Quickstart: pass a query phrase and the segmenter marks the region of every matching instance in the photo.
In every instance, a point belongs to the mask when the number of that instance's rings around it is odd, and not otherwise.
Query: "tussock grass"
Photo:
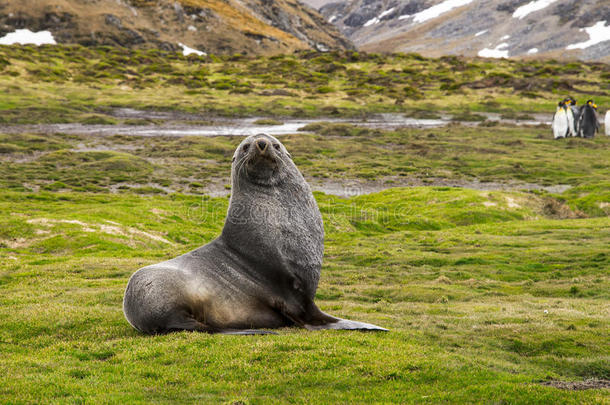
[[[447,58],[425,58],[415,54],[376,55],[345,51],[323,54],[308,52],[268,57],[214,56],[198,57],[157,50],[133,50],[107,47],[87,48],[76,46],[0,47],[0,123],[106,122],[99,117],[110,107],[150,108],[232,116],[256,115],[309,117],[316,116],[356,116],[379,112],[400,112],[425,111],[429,115],[446,111],[477,119],[471,112],[492,111],[510,114],[529,112],[554,112],[557,100],[569,94],[581,100],[594,98],[604,111],[610,103],[610,94],[606,78],[610,68],[603,63],[498,60],[492,63],[481,59]]]
[[[608,325],[610,223],[608,218],[556,220],[535,213],[535,206],[510,207],[503,203],[485,208],[484,202],[529,197],[520,193],[484,192],[438,188],[400,189],[347,200],[317,193],[327,232],[325,262],[317,300],[322,308],[337,315],[381,324],[392,330],[386,334],[332,331],[312,332],[290,328],[279,330],[279,335],[243,337],[182,333],[152,337],[139,335],[124,320],[121,309],[122,293],[129,275],[139,267],[183,253],[214,238],[220,232],[228,200],[175,195],[151,197],[77,193],[1,193],[0,306],[2,356],[0,360],[0,395],[10,402],[59,402],[242,401],[247,403],[292,402],[437,402],[602,403],[607,399],[607,390],[571,392],[537,384],[545,380],[609,379]]]
[[[607,174],[610,170],[606,157],[610,147],[610,138],[600,136],[593,139],[572,139],[553,141],[547,128],[513,127],[475,128],[459,126],[431,129],[401,129],[394,131],[374,130],[345,124],[317,123],[304,128],[313,132],[283,136],[282,140],[293,155],[295,162],[307,177],[317,183],[346,181],[375,182],[389,186],[403,185],[409,183],[434,185],[439,179],[460,182],[494,182],[517,188],[545,187],[567,185],[573,187],[563,194],[538,192],[538,197],[548,214],[560,218],[570,217],[563,207],[566,203],[576,215],[600,216],[610,214]],[[236,137],[148,137],[56,135],[0,135],[0,185],[13,190],[32,190],[105,192],[109,190],[147,194],[164,193],[174,191],[199,194],[212,183],[229,184],[230,158],[240,139]]]
[[[345,199],[315,192],[326,225],[325,259],[316,302],[329,313],[386,326],[390,333],[375,334],[341,331],[309,332],[289,327],[272,336],[219,336],[184,332],[152,337],[137,334],[122,317],[121,300],[128,277],[139,267],[182,254],[215,238],[221,231],[229,200],[202,195],[215,183],[227,184],[231,156],[240,138],[154,137],[0,134],[0,398],[6,403],[148,403],[153,402],[224,403],[608,403],[608,390],[565,391],[555,386],[596,386],[589,381],[609,380],[610,243],[608,138],[551,140],[548,128],[499,126],[473,128],[456,125],[438,129],[375,130],[324,122],[308,128],[309,132],[281,137],[310,182],[371,182],[384,185],[425,184],[430,187],[400,188]],[[569,92],[576,97],[594,95],[599,105],[608,104],[607,65],[545,61],[484,61],[451,57],[428,59],[415,54],[384,56],[352,52],[328,54],[306,53],[265,58],[227,57],[183,57],[175,53],[104,48],[0,46],[0,121],[5,124],[71,122],[143,125],[149,121],[112,117],[112,107],[153,108],[230,115],[298,116],[350,116],[390,110],[431,119],[441,110],[477,117],[476,112],[493,111],[522,120],[527,112],[553,111],[555,100]],[[433,186],[440,180],[461,184],[498,183],[515,191],[493,191]],[[566,192],[518,190],[545,186],[570,185]]]

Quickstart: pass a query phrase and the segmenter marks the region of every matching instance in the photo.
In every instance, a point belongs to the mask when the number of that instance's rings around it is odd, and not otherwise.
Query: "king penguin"
[[[569,136],[574,137],[578,135],[578,121],[579,117],[580,109],[577,105],[577,101],[573,97],[569,96],[563,100],[566,106],[566,113],[568,122],[569,130]]]
[[[567,136],[569,132],[569,125],[567,115],[567,109],[566,105],[564,101],[559,101],[557,109],[553,117],[552,126],[553,134],[555,139],[563,138]]]
[[[596,132],[599,128],[599,124],[596,112],[597,106],[592,100],[588,100],[584,106],[581,109],[578,122],[578,132],[579,136],[586,138],[593,138]]]
[[[608,136],[610,136],[610,110],[608,110],[605,115],[605,121],[604,126],[605,124],[605,134]]]

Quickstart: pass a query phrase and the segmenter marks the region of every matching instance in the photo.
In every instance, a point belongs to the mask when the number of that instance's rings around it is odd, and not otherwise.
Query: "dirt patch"
[[[474,180],[455,180],[439,178],[428,178],[424,179],[416,178],[392,177],[373,181],[345,180],[323,180],[308,178],[308,182],[313,190],[343,197],[349,197],[379,192],[390,188],[401,187],[447,187],[464,188],[482,191],[508,191],[531,190],[541,190],[553,193],[560,193],[572,187],[565,185],[546,186],[532,183],[522,183],[510,182],[506,183],[494,182],[481,182]]]
[[[24,238],[12,238],[14,239],[4,240],[0,240],[0,246],[4,245],[5,246],[11,249],[15,249],[22,248],[29,246],[29,242],[31,242]]]
[[[557,380],[545,381],[538,383],[541,385],[549,386],[560,389],[569,390],[576,390],[599,389],[610,389],[610,380],[602,379],[590,379],[582,381],[563,381]]]
[[[584,213],[578,210],[572,210],[568,205],[561,202],[553,198],[545,198],[543,204],[542,211],[544,215],[551,218],[560,219],[566,219],[585,218],[586,216]]]
[[[83,231],[91,233],[95,232],[99,232],[111,235],[124,236],[128,237],[139,236],[167,244],[174,245],[174,243],[160,236],[156,235],[130,227],[125,227],[118,223],[111,221],[105,221],[109,224],[90,224],[77,220],[70,220],[42,218],[36,218],[27,220],[28,223],[49,227],[60,223],[79,225]],[[20,243],[25,242],[25,238],[23,241],[12,241]],[[8,247],[19,247],[14,243],[12,243],[13,246]]]
[[[520,205],[514,201],[516,200],[512,198],[507,196],[506,198],[507,202],[509,208],[521,208],[521,205]]]

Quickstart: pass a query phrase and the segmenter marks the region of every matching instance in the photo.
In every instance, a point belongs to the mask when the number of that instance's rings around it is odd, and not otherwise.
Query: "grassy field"
[[[484,122],[478,128],[454,124],[434,129],[372,130],[344,124],[321,123],[281,138],[307,179],[320,190],[329,182],[365,192],[370,183],[387,190],[346,198],[315,192],[326,228],[324,265],[316,302],[330,314],[389,327],[389,334],[336,331],[311,332],[289,327],[267,336],[222,336],[191,333],[146,337],[133,330],[122,315],[122,296],[129,276],[138,268],[184,253],[215,238],[222,228],[229,199],[206,195],[215,187],[228,193],[230,161],[238,137],[140,137],[21,133],[0,135],[0,403],[381,403],[606,404],[610,402],[610,160],[610,137],[553,141],[548,127],[514,126]],[[578,87],[574,96],[599,93],[596,99],[608,101],[607,65],[573,63],[427,59],[414,55],[299,55],[253,59],[238,57],[185,58],[160,52],[60,47],[0,47],[0,118],[7,124],[46,122],[125,123],[125,119],[111,116],[110,107],[156,108],[230,115],[257,114],[269,117],[367,114],[385,110],[425,116],[431,108],[455,112],[496,111],[511,116],[554,109],[551,102],[565,93],[559,82]],[[520,81],[527,79],[549,88],[518,90]],[[485,76],[504,78],[487,87],[473,86]],[[372,76],[379,88],[361,87]],[[483,191],[481,184],[494,184],[499,191]],[[469,187],[440,187],[445,181]],[[409,85],[418,91],[404,96]]]
[[[103,47],[92,49],[75,46],[12,47],[0,46],[0,123],[70,122],[101,123],[117,123],[110,110],[115,107],[128,107],[140,109],[159,109],[233,116],[255,115],[308,117],[315,116],[359,116],[377,112],[405,112],[412,116],[433,116],[439,111],[459,113],[478,111],[492,111],[517,115],[530,112],[554,112],[558,100],[570,93],[582,103],[593,97],[603,113],[610,105],[610,66],[601,63],[467,59],[452,57],[432,59],[413,54],[385,56],[352,52],[322,54],[309,52],[273,57],[215,56],[199,57],[155,50],[141,51]]]
[[[379,334],[334,331],[312,332],[289,328],[274,336],[239,337],[184,333],[153,337],[140,335],[127,324],[120,308],[127,277],[138,267],[177,255],[212,239],[221,230],[227,198],[212,199],[185,195],[150,196],[73,193],[2,193],[0,204],[2,214],[2,269],[0,275],[0,346],[0,396],[10,403],[45,402],[232,402],[257,403],[280,402],[328,402],[603,403],[608,400],[608,390],[567,391],[539,384],[545,381],[576,381],[610,378],[608,338],[610,221],[608,217],[557,220],[546,217],[536,198],[527,194],[432,187],[394,190],[347,200],[318,193],[327,233],[325,263],[317,300],[320,306],[333,314],[383,325],[392,331]]]

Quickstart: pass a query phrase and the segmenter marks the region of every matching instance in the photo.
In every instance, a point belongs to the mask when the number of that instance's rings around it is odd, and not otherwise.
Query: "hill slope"
[[[223,54],[241,53],[250,54],[271,54],[302,49],[340,49],[352,47],[350,43],[330,24],[326,22],[318,13],[294,0],[181,0],[177,1],[163,0],[7,0],[0,3],[0,37],[17,29],[28,29],[32,31],[49,30],[58,43],[77,43],[85,45],[116,45],[134,48],[156,48],[180,50],[180,43],[205,52]]]
[[[610,61],[610,2],[595,0],[517,0],[355,0],[330,2],[326,0],[303,0],[313,6],[321,6],[320,10],[329,22],[333,23],[362,50],[378,52],[418,52],[427,56],[437,56],[451,54],[492,57],[535,56],[539,55],[556,58]]]

